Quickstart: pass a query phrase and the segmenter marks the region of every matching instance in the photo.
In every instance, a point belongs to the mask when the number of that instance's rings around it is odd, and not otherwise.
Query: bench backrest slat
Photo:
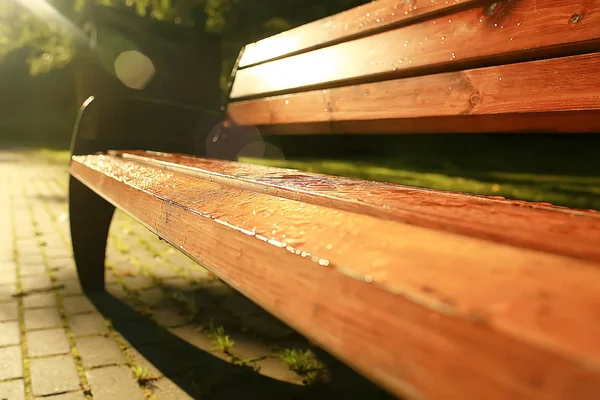
[[[304,128],[304,133],[310,133],[314,123],[331,123],[328,132],[343,131],[344,125],[335,125],[336,121],[388,120],[390,126],[383,130],[381,121],[378,125],[360,127],[363,132],[378,131],[398,131],[416,129],[410,124],[401,124],[397,121],[414,118],[453,117],[468,115],[477,116],[486,115],[596,110],[600,110],[600,52],[587,55],[575,56],[440,74],[302,92],[231,103],[228,109],[229,116],[237,123],[243,125],[275,125],[298,124],[297,131]],[[500,119],[493,123],[480,124],[479,131],[492,131],[506,129],[509,122]],[[511,118],[515,130],[527,129],[517,118]],[[577,129],[578,125],[565,118],[563,126]],[[536,116],[528,115],[531,120],[547,118],[543,113]],[[451,131],[452,125],[443,127]],[[591,126],[600,127],[597,122]],[[464,129],[460,124],[456,128]]]
[[[394,77],[468,68],[499,63],[527,60],[534,58],[544,58],[558,50],[572,52],[576,44],[590,48],[588,41],[593,41],[596,49],[600,48],[600,1],[593,4],[574,24],[571,20],[585,1],[523,0],[514,2],[500,2],[495,11],[487,17],[488,7],[475,8],[369,36],[251,67],[238,70],[230,95],[232,100],[294,90],[307,87],[336,86],[342,83],[388,79]]]
[[[390,29],[439,14],[454,12],[460,9],[480,4],[491,4],[492,0],[411,0],[407,1],[389,0],[378,0],[329,17],[324,18],[259,41],[246,46],[239,62],[239,67],[244,68],[252,65],[336,43]]]
[[[227,110],[228,124],[260,126],[262,133],[434,133],[487,132],[595,132],[600,130],[600,106],[598,68],[600,41],[600,1],[533,0],[486,2],[470,1],[460,3],[433,1],[429,10],[419,1],[408,2],[408,11],[394,2],[382,0],[306,25],[247,46],[241,53],[231,88]],[[374,17],[375,23],[367,28],[360,34],[353,24]],[[383,16],[384,11],[406,15],[389,21]],[[346,36],[339,29],[344,20],[349,24]],[[410,17],[416,6],[419,11],[418,17]],[[373,14],[366,9],[378,10]]]

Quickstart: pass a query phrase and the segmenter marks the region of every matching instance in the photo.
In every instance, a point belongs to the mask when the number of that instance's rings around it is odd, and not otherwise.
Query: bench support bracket
[[[105,254],[109,229],[115,207],[76,179],[71,175],[69,185],[69,202],[70,224],[73,252],[81,286],[85,293],[97,293],[105,290]]]

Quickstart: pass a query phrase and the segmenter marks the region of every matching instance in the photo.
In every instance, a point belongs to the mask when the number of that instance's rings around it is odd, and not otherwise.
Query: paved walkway
[[[117,213],[111,227],[107,252],[107,295],[91,300],[81,293],[71,253],[66,198],[68,171],[62,163],[20,153],[0,151],[0,399],[110,400],[215,398],[219,399],[324,398],[379,398],[379,393],[369,384],[361,383],[359,392],[346,378],[340,386],[328,381],[328,372],[307,350],[308,342],[245,298],[122,213]]]

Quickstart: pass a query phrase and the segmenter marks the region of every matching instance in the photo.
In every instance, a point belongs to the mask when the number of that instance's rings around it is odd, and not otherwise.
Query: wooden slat
[[[448,13],[463,8],[472,7],[484,3],[492,4],[491,0],[410,0],[406,1],[392,0],[378,0],[329,17],[324,18],[256,42],[246,46],[239,62],[241,68],[310,49],[368,34],[395,26],[399,24],[407,24],[417,19],[422,19],[444,12]]]
[[[355,212],[280,197],[245,188],[231,175],[227,184],[158,168],[116,156],[73,156],[71,173],[102,196],[143,223],[148,228],[201,263],[252,300],[395,393],[418,399],[556,399],[560,398],[595,399],[600,391],[600,318],[600,270],[597,263],[507,245],[371,216],[356,208]],[[488,212],[493,215],[495,207],[490,206]]]
[[[406,131],[405,119],[416,118],[447,117],[505,114],[561,112],[561,117],[567,117],[566,111],[572,112],[591,111],[600,114],[600,52],[592,54],[521,63],[455,72],[304,92],[231,103],[227,109],[228,117],[237,125],[275,125],[346,121],[386,120],[390,130]],[[481,132],[513,130],[512,118],[492,119],[494,124],[479,123],[476,129]],[[445,124],[441,121],[436,128],[439,133],[447,129],[459,130],[468,129],[469,124]],[[598,118],[588,118],[575,123],[579,130],[586,130],[585,125],[598,129]],[[554,124],[553,128],[559,131],[573,131],[573,121],[565,118],[563,123]],[[529,127],[536,127],[536,115],[527,114]]]
[[[372,182],[256,165],[199,158],[182,155],[136,151],[116,153],[126,159],[147,163],[166,170],[190,174],[199,178],[302,202],[394,220],[408,224],[490,240],[511,245],[549,252],[600,263],[600,213],[594,210],[575,210],[552,206],[548,203],[537,203],[424,189],[378,182]]]
[[[501,3],[489,17],[485,15],[487,7],[472,9],[328,47],[239,70],[234,81],[230,97],[236,99],[323,85],[331,85],[359,80],[373,80],[458,69],[530,59],[536,57],[546,58],[550,55],[600,48],[600,0],[522,0]]]
[[[544,133],[548,134],[561,133],[600,133],[600,114],[597,110],[587,112],[563,112],[526,114],[522,113],[512,114],[471,115],[448,117],[437,117],[394,119],[342,121],[261,126],[259,131],[263,134],[291,134],[295,135],[302,134],[421,134],[434,133],[438,134],[469,133],[520,133],[535,134]]]

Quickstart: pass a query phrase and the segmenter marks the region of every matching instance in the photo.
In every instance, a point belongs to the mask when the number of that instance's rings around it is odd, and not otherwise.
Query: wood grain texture
[[[208,268],[245,295],[396,394],[417,399],[596,399],[600,389],[600,319],[600,270],[597,263],[520,248],[367,215],[266,194],[244,188],[161,169],[115,156],[73,156],[70,173],[111,202],[140,221],[148,228]]]
[[[323,122],[260,126],[260,133],[265,134],[290,135],[307,134],[311,135],[324,134],[424,134],[432,133],[443,134],[463,133],[468,134],[485,133],[494,134],[517,133],[537,134],[572,133],[600,133],[600,113],[596,111],[579,111],[568,112],[541,113],[529,114],[522,113],[508,114],[474,115],[466,115],[446,117],[430,117],[374,120],[336,121]]]
[[[564,122],[554,124],[554,129],[561,131],[573,130],[573,121],[567,117],[569,112],[589,111],[600,114],[600,52],[586,55],[559,58],[402,79],[304,92],[231,103],[227,109],[227,115],[236,125],[276,125],[346,121],[386,120],[389,130],[401,132],[409,131],[404,120],[414,118],[448,117],[527,113],[532,130],[536,125],[536,116],[529,113],[561,112]],[[476,128],[481,132],[513,130],[509,118],[503,118],[490,125],[482,123]],[[575,124],[578,130],[598,129],[598,118],[583,118]],[[454,131],[467,130],[470,126],[457,121],[455,125],[440,123],[436,130],[450,129]],[[543,129],[543,120],[539,127]],[[586,122],[591,125],[586,129]]]
[[[239,63],[240,68],[245,67],[291,54],[301,52],[335,42],[349,40],[354,37],[366,35],[401,24],[407,24],[417,19],[427,18],[442,12],[451,12],[462,8],[471,7],[484,3],[493,3],[487,0],[378,0],[329,17],[324,18],[248,45],[244,48],[244,52]]]
[[[233,85],[230,97],[236,99],[322,86],[332,87],[363,80],[371,81],[411,75],[469,68],[558,55],[562,52],[570,53],[600,48],[600,0],[521,0],[500,2],[491,14],[487,6],[468,10],[305,53],[238,70]]]
[[[200,158],[175,154],[127,151],[116,153],[125,159],[148,164],[154,167],[195,176],[201,179],[293,200],[382,218],[434,229],[567,256],[600,263],[600,213],[594,210],[584,211],[552,206],[548,203],[537,203],[455,193],[310,173],[295,170]]]

